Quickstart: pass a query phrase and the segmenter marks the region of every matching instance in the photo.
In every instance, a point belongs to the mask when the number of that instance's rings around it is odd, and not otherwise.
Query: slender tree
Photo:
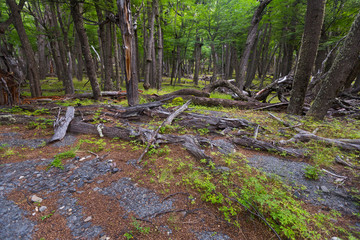
[[[93,98],[97,100],[100,99],[101,95],[99,84],[97,80],[96,75],[95,66],[91,55],[90,48],[87,35],[86,34],[83,23],[83,19],[81,15],[80,10],[79,2],[76,0],[70,0],[71,10],[71,14],[73,18],[74,23],[79,39],[81,46],[82,52],[85,60],[85,64],[87,72],[88,77],[91,85],[93,94]]]
[[[299,58],[295,74],[291,95],[290,102],[288,108],[288,112],[292,114],[301,114],[306,92],[312,71],[315,61],[317,50],[319,43],[324,16],[325,10],[325,0],[307,0],[307,10],[305,18],[305,23],[303,36],[300,51]]]
[[[19,7],[14,0],[6,0],[7,3],[11,12],[12,22],[16,29],[19,36],[27,63],[28,76],[30,85],[31,97],[37,97],[41,96],[41,91],[39,75],[39,69],[35,60],[35,56],[28,37],[26,33],[25,29],[20,13]]]

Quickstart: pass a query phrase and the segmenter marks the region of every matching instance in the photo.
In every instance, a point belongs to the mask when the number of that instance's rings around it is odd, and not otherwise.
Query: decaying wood
[[[335,162],[342,165],[352,168],[359,169],[359,167],[355,166],[351,163],[343,159],[339,156],[336,156],[335,158]]]
[[[170,97],[183,96],[191,96],[204,97],[208,97],[211,95],[207,92],[202,91],[195,89],[181,89],[176,91],[175,91],[168,94],[160,95],[153,95],[148,97],[151,98],[155,98],[158,100],[162,100]]]
[[[134,140],[140,140],[138,132],[130,128],[114,127],[109,127],[105,126],[102,130],[103,135],[106,137],[110,138],[114,138],[116,137],[120,139],[129,141]],[[83,122],[80,120],[75,118],[70,124],[68,130],[68,132],[72,133],[81,134],[92,134],[97,135],[99,134],[96,125],[91,124]]]
[[[303,155],[293,150],[280,147],[274,145],[274,144],[262,141],[247,137],[244,136],[240,138],[234,138],[233,141],[235,144],[243,146],[250,149],[257,150],[272,152],[281,154],[285,153],[292,156],[297,157],[303,157]]]
[[[285,92],[289,92],[291,89],[292,84],[293,80],[293,76],[292,75],[288,75],[286,76],[285,76],[276,80],[258,92],[255,96],[255,98],[256,100],[266,102],[267,97],[274,91],[276,91],[279,99],[282,103],[284,100],[281,95]]]
[[[117,97],[117,98],[121,97],[125,98],[127,93],[125,92],[127,91],[101,91],[101,96],[104,97]],[[93,97],[93,93],[80,93],[82,94],[77,94],[70,96],[71,99],[86,98],[91,98]]]
[[[205,92],[211,93],[212,92],[217,88],[220,87],[225,87],[231,90],[237,95],[239,99],[243,101],[247,101],[251,102],[255,100],[245,95],[239,88],[232,84],[228,81],[224,80],[218,80],[206,86],[203,90]]]
[[[59,113],[57,118],[54,122],[54,134],[50,140],[49,143],[56,141],[61,140],[65,137],[68,127],[70,123],[73,119],[74,118],[75,108],[70,106],[70,107],[67,108],[66,112],[65,117],[60,117],[61,108],[59,109]]]
[[[286,126],[291,128],[295,130],[299,133],[289,140],[283,141],[280,143],[285,144],[289,142],[294,142],[298,141],[305,142],[312,140],[320,141],[340,148],[341,149],[349,151],[355,151],[353,150],[359,151],[360,149],[360,141],[356,140],[344,139],[332,139],[321,137],[309,132],[293,126],[291,124],[284,121],[270,113],[268,114]]]
[[[159,132],[161,128],[167,125],[171,125],[172,121],[179,115],[186,110],[191,102],[190,100],[189,100],[166,119],[153,133],[150,138],[145,149],[139,158],[138,157],[137,163],[140,163],[145,154],[147,153],[151,145],[152,146],[154,142],[155,140],[156,142],[156,137]]]
[[[324,143],[338,147],[343,150],[350,151],[360,151],[360,145],[356,144],[348,143],[335,139],[332,139],[321,137],[311,133],[301,133],[297,134],[291,139],[285,142],[299,141],[302,142],[307,142],[311,140],[314,140],[324,142]]]
[[[202,97],[186,96],[182,96],[185,100],[191,99],[194,104],[199,105],[207,106],[211,107],[214,106],[229,107],[241,109],[252,109],[262,107],[269,106],[269,104],[258,102],[253,102],[255,101],[249,102],[239,101],[227,99],[208,98]],[[271,110],[283,110],[287,108],[275,107]]]

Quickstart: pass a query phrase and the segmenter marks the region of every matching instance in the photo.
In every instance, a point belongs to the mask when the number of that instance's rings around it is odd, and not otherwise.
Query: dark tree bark
[[[79,3],[75,0],[70,0],[71,10],[71,14],[73,18],[75,27],[78,35],[81,46],[82,52],[84,56],[87,73],[92,89],[93,94],[93,98],[97,100],[101,98],[101,94],[99,85],[96,76],[95,66],[91,55],[90,48],[87,35],[84,28],[82,16],[81,16]]]
[[[163,37],[161,21],[159,8],[160,8],[159,4],[159,0],[155,0],[155,16],[157,23],[158,28],[157,37],[158,37],[157,42],[158,42],[157,47],[157,61],[156,68],[157,66],[156,73],[156,79],[157,89],[159,90],[161,89],[162,79],[163,59]]]
[[[76,77],[78,81],[82,81],[83,77],[83,59],[81,51],[81,46],[78,35],[79,34],[75,33],[75,38],[74,49],[73,51],[76,58],[76,61],[73,62],[76,62]]]
[[[31,97],[37,97],[41,96],[41,90],[39,76],[39,69],[35,60],[34,52],[33,51],[29,40],[24,27],[20,13],[19,7],[14,0],[6,0],[7,3],[11,12],[11,16],[13,25],[14,25],[19,36],[27,63],[28,75],[30,85]]]
[[[117,0],[117,3],[119,14],[120,27],[122,35],[125,54],[125,76],[127,93],[128,103],[131,106],[138,104],[139,100],[138,93],[137,70],[137,62],[135,46],[134,30],[132,22],[131,8],[130,4],[130,0]]]
[[[334,100],[344,85],[346,80],[354,69],[358,61],[360,49],[360,14],[359,12],[347,36],[343,45],[340,49],[327,75],[324,80],[323,84],[310,109],[306,115],[319,120],[323,119]]]
[[[152,85],[153,79],[151,78],[155,77],[151,73],[156,69],[151,68],[153,67],[153,63],[155,60],[154,58],[153,60],[154,40],[154,25],[155,17],[154,10],[155,6],[154,1],[147,1],[147,7],[148,27],[149,31],[147,35],[146,50],[146,55],[145,72],[144,85],[143,83],[144,89],[149,89],[153,84]]]
[[[299,58],[295,74],[288,111],[291,114],[301,114],[304,102],[307,89],[314,64],[322,28],[325,10],[325,0],[320,0],[316,1],[312,0],[307,0],[307,10],[305,18],[305,23],[304,30],[301,47],[300,49]]]
[[[238,88],[242,90],[244,85],[245,78],[248,61],[250,56],[251,50],[254,46],[257,35],[258,25],[262,18],[262,14],[266,7],[272,0],[262,0],[264,1],[260,1],[260,4],[256,10],[252,18],[251,25],[248,34],[244,51],[243,52],[237,72],[238,73],[236,76],[236,81]]]
[[[193,80],[195,85],[197,86],[198,85],[199,75],[200,66],[201,54],[201,48],[203,44],[202,43],[200,40],[200,37],[198,35],[198,30],[196,30],[197,32],[196,36],[196,40],[194,50],[194,59],[195,61],[194,66],[195,64],[194,72],[194,76]]]

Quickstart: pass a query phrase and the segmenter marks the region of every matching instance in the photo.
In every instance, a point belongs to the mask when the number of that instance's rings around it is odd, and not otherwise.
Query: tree
[[[261,21],[263,11],[264,11],[266,7],[273,0],[262,0],[256,10],[252,18],[251,23],[251,24],[247,38],[245,48],[242,55],[239,66],[236,72],[236,82],[239,88],[242,89],[244,84],[245,78],[245,74],[247,67],[251,51],[251,50],[255,44],[258,33],[257,34],[259,22]]]
[[[323,119],[334,100],[339,93],[341,89],[344,85],[347,79],[352,72],[357,66],[358,61],[360,52],[360,12],[359,12],[345,40],[343,45],[340,49],[328,73],[323,82],[320,90],[307,114],[307,116],[313,117],[314,119],[319,120]]]
[[[135,43],[134,32],[134,28],[133,28],[131,11],[130,0],[117,0],[117,4],[119,13],[119,23],[121,31],[123,41],[123,45],[125,53],[124,55],[125,69],[125,75],[128,104],[131,106],[138,104],[139,100],[138,92],[137,71],[137,63]]]
[[[70,0],[71,12],[76,30],[78,35],[81,46],[82,52],[85,60],[85,64],[87,72],[88,77],[92,88],[93,94],[93,98],[96,100],[100,99],[101,95],[100,88],[96,77],[96,73],[94,63],[91,56],[90,48],[88,38],[85,31],[83,24],[83,20],[80,12],[80,8],[79,3],[75,0]]]
[[[12,22],[16,29],[20,39],[27,63],[27,76],[29,79],[31,95],[33,97],[37,97],[41,96],[41,90],[39,76],[39,69],[36,62],[33,49],[32,48],[28,37],[26,33],[22,19],[20,13],[19,7],[14,0],[6,0],[7,3],[11,12]]]
[[[305,24],[303,36],[301,45],[300,50],[299,59],[295,73],[292,89],[290,101],[288,108],[288,112],[292,114],[301,114],[306,92],[311,74],[315,61],[318,46],[324,17],[325,9],[325,0],[307,0],[307,10],[305,18]]]

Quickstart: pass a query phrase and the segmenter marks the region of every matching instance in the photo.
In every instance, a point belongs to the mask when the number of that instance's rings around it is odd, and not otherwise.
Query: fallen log
[[[54,134],[50,140],[49,143],[56,141],[62,140],[65,136],[69,125],[72,120],[73,120],[75,111],[75,108],[70,106],[70,107],[67,108],[66,112],[65,117],[60,117],[61,108],[59,109],[59,113],[57,118],[54,122]]]
[[[234,138],[233,141],[236,144],[245,147],[249,149],[265,151],[281,154],[285,153],[292,156],[297,157],[303,157],[303,155],[299,153],[294,150],[284,148],[276,146],[273,144],[266,142],[247,137],[244,136],[240,138]]]
[[[189,96],[206,97],[210,97],[210,93],[208,92],[201,91],[196,89],[188,89],[184,88],[186,89],[182,89],[169,93],[170,94],[160,95],[153,95],[156,99],[161,100],[171,97],[180,96]]]
[[[221,87],[225,87],[231,90],[237,95],[240,100],[245,101],[253,102],[254,100],[254,99],[247,96],[242,92],[242,90],[237,87],[229,82],[230,81],[222,80],[218,80],[204,87],[202,91],[210,93],[213,92],[216,88]]]
[[[291,89],[293,80],[293,76],[291,75],[287,75],[283,77],[276,80],[261,90],[255,95],[254,99],[260,101],[266,102],[267,97],[274,91],[276,91],[278,97],[281,102],[284,102],[283,93],[285,92],[289,92]]]

